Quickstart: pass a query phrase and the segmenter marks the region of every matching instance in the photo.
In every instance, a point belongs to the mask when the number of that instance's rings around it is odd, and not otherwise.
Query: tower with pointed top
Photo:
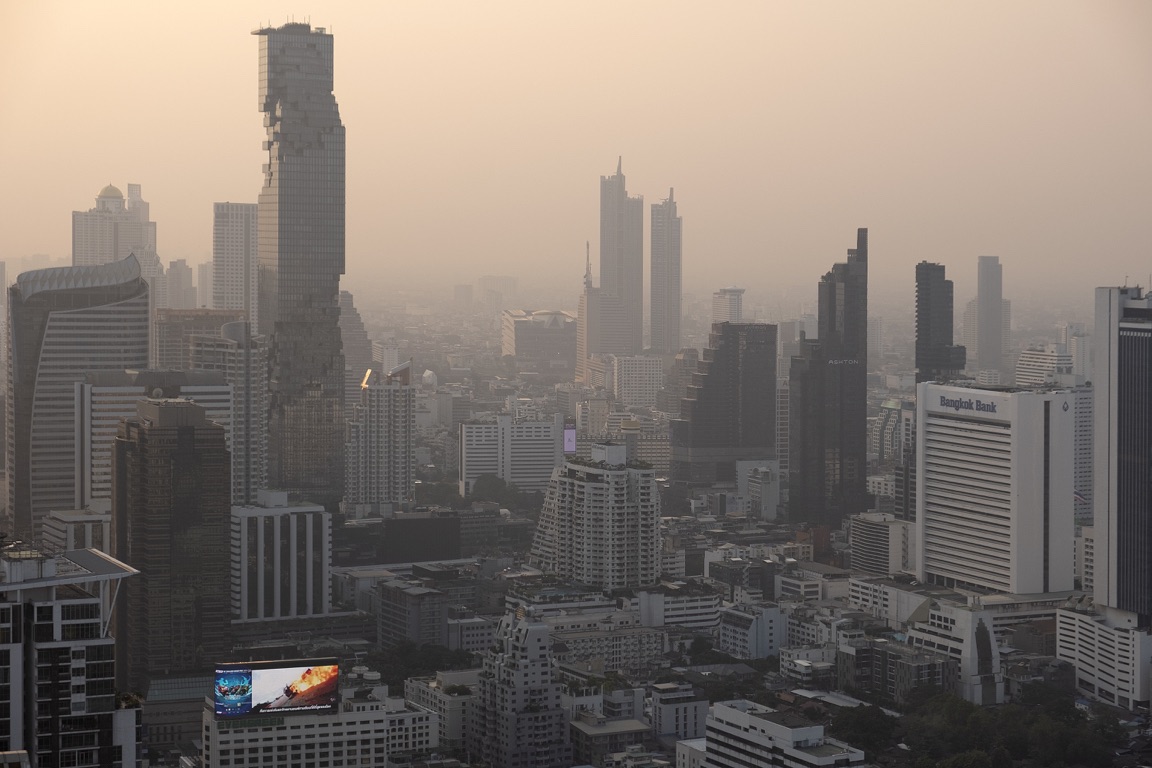
[[[639,354],[643,349],[643,196],[630,197],[627,192],[622,166],[620,157],[615,175],[601,177],[600,219],[600,290],[604,296],[614,298],[621,310],[623,327],[618,331],[609,329],[614,335],[618,333],[623,339],[623,354]]]
[[[650,346],[652,353],[675,354],[680,348],[682,273],[681,246],[682,240],[682,219],[677,213],[674,190],[670,188],[668,198],[651,206]]]

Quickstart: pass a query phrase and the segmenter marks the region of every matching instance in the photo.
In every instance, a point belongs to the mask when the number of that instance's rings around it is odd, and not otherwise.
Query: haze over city
[[[798,3],[667,4],[401,3],[298,7],[262,2],[212,3],[190,9],[138,2],[116,4],[5,3],[0,34],[0,154],[6,184],[0,190],[0,248],[9,260],[39,254],[68,259],[71,210],[86,210],[105,183],[141,182],[152,207],[162,259],[209,260],[212,201],[254,201],[260,188],[264,132],[257,109],[254,28],[295,19],[326,27],[338,36],[334,90],[348,134],[347,284],[456,283],[487,273],[521,274],[522,302],[539,286],[576,302],[587,241],[598,242],[598,176],[612,174],[621,155],[630,192],[657,203],[673,188],[685,222],[684,291],[701,295],[733,282],[770,296],[790,294],[814,305],[814,283],[859,225],[872,231],[872,292],[877,299],[911,300],[911,266],[923,258],[948,264],[960,298],[973,293],[976,255],[997,254],[1004,263],[1005,295],[1090,304],[1084,286],[1147,281],[1146,223],[1152,204],[1152,158],[1146,138],[1152,119],[1152,6],[1141,2]]]

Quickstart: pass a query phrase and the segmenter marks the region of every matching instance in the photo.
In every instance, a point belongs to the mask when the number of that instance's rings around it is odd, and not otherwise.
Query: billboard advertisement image
[[[338,702],[338,666],[335,659],[305,661],[262,662],[249,664],[221,665],[216,668],[214,691],[215,714],[220,717],[240,717],[265,714],[320,713],[335,713]]]

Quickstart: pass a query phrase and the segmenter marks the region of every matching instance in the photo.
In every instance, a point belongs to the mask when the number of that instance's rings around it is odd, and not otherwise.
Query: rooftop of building
[[[620,734],[648,732],[652,729],[646,722],[635,719],[609,720],[591,723],[578,719],[571,721],[570,726],[589,737]]]

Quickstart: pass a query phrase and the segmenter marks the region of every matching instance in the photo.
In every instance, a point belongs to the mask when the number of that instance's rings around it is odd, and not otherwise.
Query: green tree
[[[869,759],[874,759],[877,754],[894,745],[896,731],[898,724],[896,718],[886,715],[879,706],[860,706],[840,709],[834,717],[830,729],[831,734],[853,746],[864,750]]]

